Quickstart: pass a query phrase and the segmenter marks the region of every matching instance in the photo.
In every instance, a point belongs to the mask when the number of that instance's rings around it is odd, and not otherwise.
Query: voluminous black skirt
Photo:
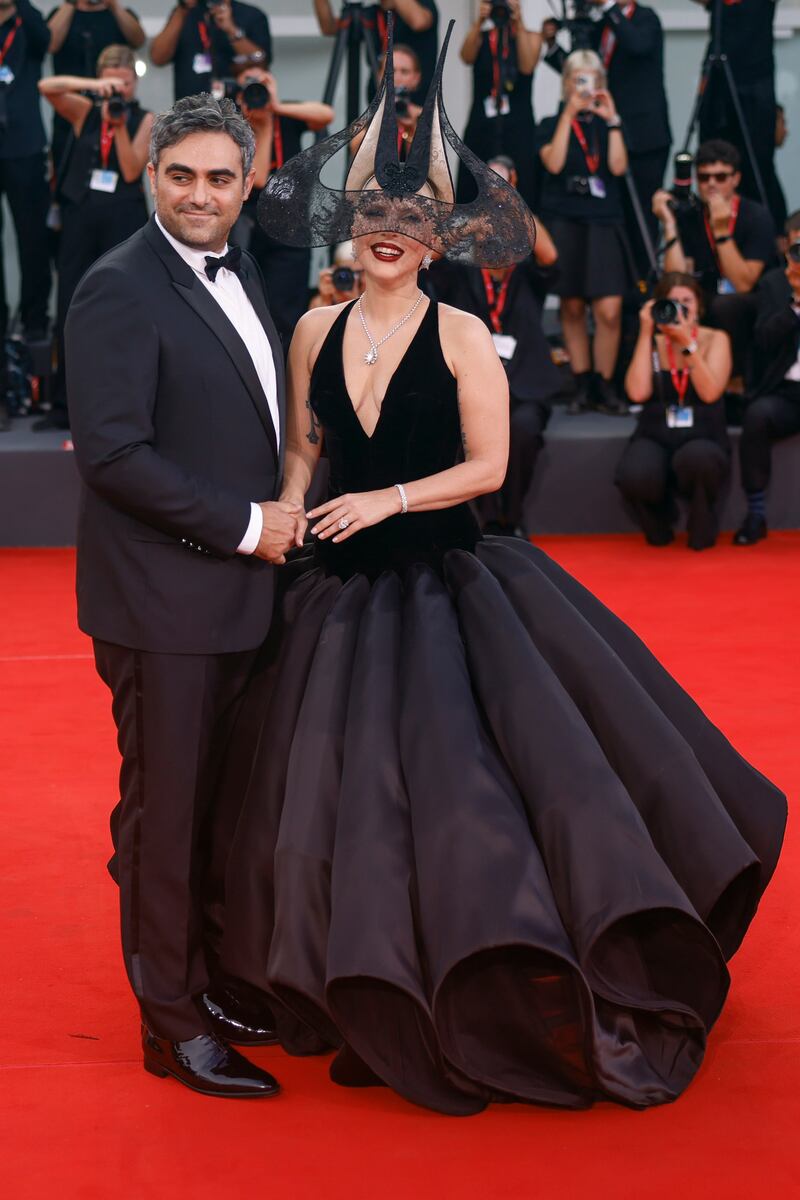
[[[346,580],[297,563],[240,719],[230,762],[249,782],[228,872],[222,967],[272,995],[282,1042],[293,1053],[340,1048],[331,1073],[337,1082],[381,1081],[416,1103],[453,1114],[475,1113],[496,1098],[580,1108],[601,1097],[639,1108],[674,1100],[694,1077],[729,987],[726,959],[738,948],[776,864],[787,811],[782,793],[741,757],[626,625],[541,551],[516,539],[486,538],[474,550],[447,551],[440,572],[425,564]]]
[[[558,250],[558,275],[552,288],[553,292],[562,297],[578,297],[593,299],[605,296],[624,295],[635,283],[636,277],[632,254],[623,226],[579,221],[555,217],[545,221]]]

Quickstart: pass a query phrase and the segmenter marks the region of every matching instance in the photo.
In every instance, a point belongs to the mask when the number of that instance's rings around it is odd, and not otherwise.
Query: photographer
[[[544,224],[538,221],[535,252],[515,266],[487,270],[441,260],[433,265],[429,274],[430,286],[437,299],[479,317],[489,330],[508,377],[510,397],[510,443],[507,473],[500,492],[480,497],[476,504],[484,532],[527,537],[522,507],[533,477],[538,456],[544,444],[543,433],[550,416],[552,399],[562,386],[542,325],[543,303],[557,273],[558,252]],[[488,166],[513,186],[518,186],[514,162],[503,156],[489,160]]]
[[[730,346],[726,334],[701,326],[703,292],[691,275],[676,272],[665,274],[655,289],[655,296],[640,311],[640,333],[625,380],[628,399],[643,406],[634,432],[617,468],[615,482],[632,508],[649,544],[663,546],[674,540],[673,525],[677,515],[674,490],[690,502],[687,524],[689,548],[700,550],[714,546],[718,533],[717,498],[729,470],[730,455],[722,397],[731,372]]]
[[[43,17],[27,0],[0,0],[0,199],[5,194],[16,230],[21,278],[19,307],[23,329],[29,341],[44,338],[47,327],[47,308],[51,281],[46,226],[49,198],[47,182],[46,139],[37,88],[42,62],[48,50],[50,35]],[[2,331],[4,335],[7,313],[2,285]]]
[[[672,138],[664,79],[664,35],[660,18],[654,9],[635,2],[611,3],[606,0],[587,0],[587,6],[602,10],[602,18],[589,27],[591,45],[599,54],[607,72],[609,88],[622,118],[631,175],[648,224],[651,240],[656,243],[658,226],[649,210],[653,192],[662,186]],[[635,255],[639,277],[646,278],[650,266],[634,212],[626,189],[622,194],[627,234]],[[544,60],[555,70],[561,71],[566,54],[555,40],[557,22],[547,21],[542,29],[548,46]]]
[[[776,268],[764,276],[757,293],[758,313],[755,329],[756,348],[763,355],[765,365],[755,395],[745,409],[740,444],[741,477],[747,500],[747,513],[741,526],[734,536],[734,545],[751,545],[767,536],[766,495],[771,473],[771,448],[775,442],[800,433],[800,210],[789,216],[786,223],[787,248],[785,268]]]
[[[282,245],[262,230],[257,220],[258,196],[272,173],[300,151],[303,133],[323,130],[334,118],[334,110],[329,106],[317,101],[282,102],[279,98],[275,79],[268,71],[248,67],[238,78],[237,104],[256,135],[256,148],[253,164],[255,177],[252,190],[234,230],[234,240],[246,247],[255,258],[264,276],[272,316],[286,350],[297,322],[307,308],[309,294],[310,249]]]
[[[473,99],[463,141],[484,162],[497,155],[508,155],[517,165],[520,191],[530,208],[536,205],[538,172],[534,146],[535,125],[532,101],[533,74],[541,48],[541,36],[525,28],[520,11],[520,0],[480,0],[477,18],[466,36],[461,49],[461,59],[473,69]],[[463,202],[469,199],[472,182],[468,171],[460,164],[457,185],[457,201]]]
[[[597,55],[590,51],[576,51],[565,61],[563,75],[563,101],[559,114],[539,125],[540,156],[545,169],[540,207],[559,252],[559,277],[553,289],[561,298],[561,322],[564,340],[576,381],[577,394],[567,410],[574,414],[593,407],[612,414],[624,414],[628,408],[614,391],[613,380],[620,340],[622,297],[634,281],[630,250],[624,230],[619,178],[627,169],[627,155],[619,118],[612,98],[605,86],[605,72]],[[591,305],[595,326],[594,343],[591,347],[586,322],[586,302]]]
[[[363,12],[367,29],[371,31],[376,60],[382,58],[386,52],[388,41],[387,13],[394,12],[394,42],[409,47],[416,56],[420,71],[420,80],[411,99],[416,103],[422,104],[435,68],[438,51],[438,11],[435,0],[382,0],[379,4],[364,5]],[[339,27],[339,19],[334,15],[331,0],[314,0],[314,7],[321,33],[326,36],[335,36]],[[367,89],[369,99],[374,95],[375,81],[370,78]]]
[[[147,163],[152,114],[141,108],[136,100],[137,78],[133,52],[125,45],[107,47],[97,59],[97,79],[55,75],[39,82],[39,90],[70,125],[75,138],[66,169],[59,182],[62,223],[58,260],[57,332],[59,348],[59,361],[53,400],[53,412],[46,424],[68,426],[64,383],[63,340],[64,321],[75,289],[83,275],[99,257],[137,231],[148,219],[141,176]]]
[[[662,226],[665,253],[663,266],[666,271],[692,272],[698,276],[706,294],[706,308],[710,324],[728,332],[734,349],[734,374],[744,374],[756,307],[750,295],[767,265],[775,258],[775,234],[770,214],[762,205],[738,193],[740,178],[740,154],[733,145],[722,141],[709,141],[699,147],[695,161],[695,173],[699,203],[675,205],[673,197],[666,190],[659,190],[653,198],[652,207]]]
[[[163,30],[151,41],[150,56],[155,66],[173,65],[175,99],[211,91],[212,80],[235,76],[245,65],[257,65],[262,68],[269,67],[272,57],[272,45],[268,16],[257,7],[235,0],[180,0],[169,17]]]
[[[125,8],[119,0],[66,0],[50,12],[47,21],[51,36],[50,51],[53,57],[53,73],[60,76],[67,75],[86,77],[93,73],[100,53],[108,46],[126,44],[134,50],[144,46],[146,35],[137,15],[131,9]],[[58,174],[67,148],[70,130],[70,124],[56,113],[53,125],[52,148],[53,163]]]
[[[331,266],[321,269],[318,278],[318,290],[309,303],[309,309],[346,303],[356,299],[364,292],[364,274],[351,241],[338,244],[334,249]]]
[[[421,76],[420,62],[415,52],[406,45],[395,43],[393,51],[393,66],[395,93],[395,110],[398,133],[398,155],[401,162],[405,161],[411,148],[422,109],[413,99],[418,93]],[[351,140],[351,153],[355,154],[363,141],[366,131],[362,131]],[[381,74],[384,70],[382,61]]]

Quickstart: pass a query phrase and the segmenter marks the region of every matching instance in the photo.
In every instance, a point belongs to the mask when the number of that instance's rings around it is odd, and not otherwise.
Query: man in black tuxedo
[[[800,250],[800,209],[789,216],[786,222],[787,248],[786,269],[776,268],[763,276],[756,297],[758,306],[755,330],[756,349],[763,359],[763,368],[754,397],[745,409],[740,444],[741,477],[748,504],[746,517],[733,539],[736,545],[750,545],[767,536],[766,494],[771,472],[771,449],[774,442],[800,433],[800,261],[792,256],[792,246]]]
[[[252,186],[254,135],[232,103],[202,95],[184,99],[154,121],[149,171],[156,212],[148,225],[94,264],[75,293],[66,324],[67,388],[76,458],[84,482],[77,544],[79,626],[93,638],[98,673],[111,689],[122,760],[119,804],[111,819],[115,855],[110,868],[120,887],[122,940],[126,969],[143,1014],[144,1067],[210,1094],[272,1096],[278,1084],[228,1045],[275,1041],[268,1013],[252,1013],[232,982],[215,978],[214,959],[227,846],[224,832],[236,826],[236,799],[215,796],[228,739],[258,651],[271,622],[274,567],[295,540],[297,509],[276,500],[281,470],[284,403],[283,357],[255,262],[236,248],[226,253],[228,235]]]
[[[592,28],[592,47],[600,54],[607,72],[608,88],[622,117],[630,170],[653,244],[658,241],[658,222],[650,211],[651,197],[662,186],[672,139],[664,80],[664,36],[661,21],[654,9],[635,2],[615,3],[611,0],[590,0],[601,12],[601,17]],[[626,189],[623,195],[627,229],[640,274],[644,279],[649,269],[649,262],[628,194]],[[554,21],[546,21],[542,31],[548,46],[544,59],[553,69],[561,71],[566,54],[554,39],[558,27]]]

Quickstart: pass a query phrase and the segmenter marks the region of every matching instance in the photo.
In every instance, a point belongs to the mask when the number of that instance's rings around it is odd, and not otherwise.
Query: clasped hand
[[[287,551],[294,546],[302,546],[307,522],[302,503],[291,499],[283,498],[278,501],[260,503],[263,521],[262,531],[255,555],[275,565],[285,564]]]
[[[344,494],[313,509],[306,516],[315,523],[310,532],[322,540],[330,538],[337,543],[345,540],[360,530],[379,523],[402,510],[399,493],[395,487],[368,492]]]

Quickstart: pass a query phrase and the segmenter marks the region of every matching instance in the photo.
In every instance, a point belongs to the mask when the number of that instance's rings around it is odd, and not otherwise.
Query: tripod
[[[342,68],[347,57],[347,124],[354,122],[362,111],[361,94],[361,61],[360,50],[363,43],[373,78],[377,84],[379,70],[372,30],[364,15],[362,0],[348,0],[343,5],[337,25],[336,38],[323,94],[323,102],[332,106]]]
[[[722,77],[741,135],[746,158],[754,179],[761,203],[768,208],[768,201],[763,179],[754,151],[749,129],[742,108],[731,66],[727,57],[721,50],[722,18],[722,0],[712,0],[711,33],[710,49],[703,65],[693,108],[684,141],[683,152],[688,153],[692,138],[699,124],[701,112],[708,93],[708,85],[716,77]]]

